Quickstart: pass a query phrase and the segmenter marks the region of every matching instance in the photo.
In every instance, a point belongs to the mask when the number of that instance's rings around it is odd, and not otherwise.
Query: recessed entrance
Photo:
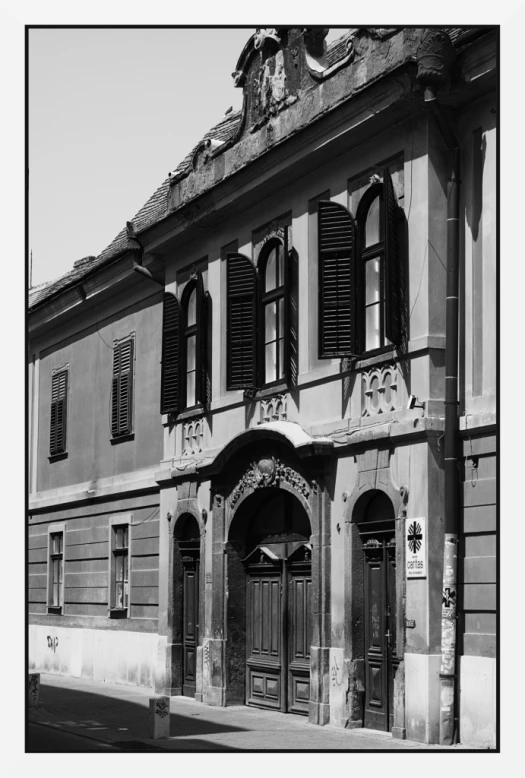
[[[399,663],[396,653],[396,596],[395,573],[395,529],[394,510],[390,500],[383,492],[374,492],[363,513],[363,519],[358,525],[363,547],[364,581],[364,637],[365,689],[364,726],[375,729],[389,731],[393,728],[394,677]]]
[[[249,497],[241,506],[230,528],[230,541],[236,555],[229,554],[228,641],[227,651],[234,653],[244,666],[243,701],[248,705],[307,715],[310,696],[310,647],[312,642],[311,569],[310,523],[303,507],[292,494],[275,488],[267,488]],[[244,627],[245,640],[239,640],[240,631]],[[235,667],[235,656],[230,656],[230,667]],[[237,672],[237,684],[242,680]]]

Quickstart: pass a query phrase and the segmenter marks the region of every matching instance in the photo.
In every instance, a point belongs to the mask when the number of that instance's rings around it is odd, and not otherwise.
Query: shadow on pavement
[[[149,739],[149,711],[146,698],[142,698],[146,704],[136,703],[128,699],[75,689],[48,685],[43,682],[40,688],[40,702],[37,707],[29,709],[30,723],[26,731],[26,752],[34,751],[38,749],[31,723],[52,725],[54,736],[81,733],[110,742],[120,750],[145,751],[149,745],[141,743],[139,739]],[[246,731],[246,728],[210,721],[204,718],[201,711],[183,713],[179,710],[170,714],[170,747],[167,749],[151,745],[150,749],[155,751],[174,750],[237,750],[229,747],[198,740],[190,740],[187,736],[201,737],[205,735]],[[188,739],[181,741],[179,748],[173,740],[180,737]],[[127,735],[120,731],[125,728]]]

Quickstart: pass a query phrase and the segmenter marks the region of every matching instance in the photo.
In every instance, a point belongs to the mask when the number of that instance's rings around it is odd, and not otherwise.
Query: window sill
[[[204,406],[200,405],[186,410],[179,413],[176,418],[176,422],[183,421],[190,419],[199,418],[204,416],[206,412]]]
[[[391,361],[397,358],[399,352],[397,348],[387,348],[363,354],[352,366],[351,370],[356,371]]]
[[[66,459],[68,456],[68,452],[61,452],[61,453],[50,455],[48,456],[48,460],[50,463]]]
[[[134,440],[135,436],[134,432],[123,435],[117,436],[112,437],[110,440],[111,445],[115,445],[124,442],[126,442]]]
[[[288,383],[285,381],[279,381],[267,385],[260,389],[257,393],[253,399],[254,401],[285,392],[289,391]]]

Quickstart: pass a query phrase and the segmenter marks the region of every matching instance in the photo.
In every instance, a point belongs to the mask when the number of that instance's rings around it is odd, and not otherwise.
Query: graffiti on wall
[[[332,656],[331,676],[331,680],[332,686],[341,686],[343,678],[342,665],[339,665],[336,654]]]
[[[48,635],[47,637],[47,641],[48,647],[52,649],[54,653],[55,652],[59,642],[57,637],[53,638],[52,637]]]
[[[209,684],[210,670],[210,650],[209,641],[205,639],[203,647],[203,684],[205,688]]]

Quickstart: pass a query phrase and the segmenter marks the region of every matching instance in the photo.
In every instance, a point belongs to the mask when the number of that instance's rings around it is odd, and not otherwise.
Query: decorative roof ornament
[[[433,29],[428,31],[419,46],[416,55],[417,67],[417,79],[425,86],[436,88],[443,86],[449,82],[456,57],[455,49],[447,33],[438,29]]]
[[[266,41],[272,41],[278,45],[282,42],[277,32],[277,28],[257,28],[256,31],[253,42],[254,44],[254,48],[257,50],[261,49],[264,45]]]

